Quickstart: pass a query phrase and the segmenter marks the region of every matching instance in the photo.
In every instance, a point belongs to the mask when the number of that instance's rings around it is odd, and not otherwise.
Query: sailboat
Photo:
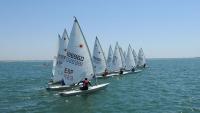
[[[95,76],[98,78],[104,78],[111,77],[119,74],[117,72],[116,74],[113,70],[113,66],[112,62],[113,56],[113,51],[111,46],[110,44],[108,55],[107,61],[106,72],[105,71],[103,76]]]
[[[94,73],[95,71],[96,76],[102,76],[104,73],[106,69],[106,59],[103,51],[99,41],[97,37],[96,37],[93,51],[93,55],[92,59],[94,68]]]
[[[67,47],[67,54],[66,61],[64,65],[65,70],[64,73],[64,77],[63,77],[65,84],[65,86],[69,86],[76,84],[85,78],[89,79],[87,80],[92,80],[95,75],[91,56],[87,43],[84,36],[77,19],[75,18],[72,30],[70,35],[70,39],[69,43]],[[99,90],[106,87],[109,83],[104,83],[106,84],[102,84],[91,86],[87,89],[89,90],[82,90],[78,89],[69,91],[65,91],[58,93],[62,96],[68,96],[80,94],[89,93]]]
[[[107,68],[106,60],[103,50],[99,41],[97,37],[96,36],[93,52],[93,57],[92,59],[94,68],[94,72],[97,78],[110,77],[113,75],[111,74],[109,74],[109,72]]]
[[[141,68],[145,68],[146,66],[146,59],[142,48],[139,49],[138,58],[138,67]]]
[[[126,65],[125,70],[127,71],[131,71],[131,70],[136,68],[135,62],[134,59],[132,52],[132,49],[129,43],[128,50],[126,58]]]
[[[112,67],[114,72],[119,72],[122,67],[122,63],[121,56],[119,50],[119,48],[118,41],[115,46],[115,48],[112,61]]]
[[[114,74],[119,75],[123,74],[127,74],[129,72],[125,72],[123,71],[123,67],[122,60],[119,48],[118,41],[115,46],[115,48],[113,57],[112,62],[112,67]]]
[[[63,78],[63,73],[64,69],[62,65],[64,61],[64,59],[66,55],[66,51],[67,45],[69,41],[68,35],[66,30],[65,28],[62,36],[62,39],[58,33],[58,49],[57,56],[54,58],[53,62],[52,77],[52,81],[47,84],[52,85],[61,84],[62,76]]]
[[[58,59],[59,61],[58,56],[61,50],[60,44],[61,46],[61,38],[59,34],[58,35],[58,45],[57,49],[58,47],[57,54],[54,58],[53,61],[52,76],[51,81],[47,84],[52,84],[53,82],[53,78],[56,76],[58,64],[57,63]],[[55,84],[55,79],[54,82]]]
[[[136,69],[136,65],[132,51],[132,49],[129,43],[127,55],[125,61],[126,61],[126,65],[125,70],[129,72],[130,73],[137,73],[141,71],[141,70]]]

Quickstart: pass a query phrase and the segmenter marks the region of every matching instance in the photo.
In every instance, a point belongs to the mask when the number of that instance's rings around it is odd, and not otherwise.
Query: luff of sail
[[[118,72],[119,72],[122,67],[122,63],[121,56],[119,50],[119,46],[117,41],[115,48],[113,57],[112,62],[112,67],[113,71]]]
[[[106,61],[105,56],[99,41],[97,37],[96,37],[93,51],[93,55],[92,59],[94,68],[94,71],[96,75],[103,74],[101,73],[105,72],[106,66]]]
[[[91,80],[94,74],[93,66],[91,58],[91,56],[87,43],[80,27],[78,22],[76,18],[75,18],[74,22],[70,36],[70,39],[67,48],[67,52],[66,61],[64,64],[64,76],[63,78],[66,85],[70,85],[75,84],[82,80],[86,77],[90,80]]]
[[[110,73],[111,72],[113,71],[112,66],[113,52],[111,45],[110,45],[108,53],[107,62],[107,69]]]
[[[126,68],[124,69],[128,70],[131,70],[136,67],[134,59],[132,52],[132,49],[130,45],[128,46],[128,50],[126,58]]]

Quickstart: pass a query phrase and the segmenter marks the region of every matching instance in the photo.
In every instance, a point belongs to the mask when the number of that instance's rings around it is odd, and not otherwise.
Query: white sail
[[[113,55],[113,51],[111,45],[110,45],[108,53],[107,62],[107,70],[110,72],[114,71],[112,69],[112,63]]]
[[[138,55],[138,66],[144,66],[145,63],[146,65],[146,61],[144,53],[142,48],[140,48]]]
[[[67,48],[67,52],[66,61],[64,64],[64,76],[63,78],[66,85],[70,85],[75,84],[84,79],[84,78],[88,78],[88,80],[91,80],[94,75],[93,65],[92,63],[91,56],[87,43],[80,27],[78,22],[76,18],[75,18],[72,30],[70,35],[70,39]]]
[[[121,57],[122,63],[122,67],[125,68],[126,67],[125,56],[124,56],[122,48],[120,47],[119,49]]]
[[[120,69],[122,68],[122,62],[120,53],[118,43],[117,41],[115,48],[112,62],[112,67],[113,71],[117,72],[121,70]]]
[[[57,55],[54,60],[53,63],[53,67],[52,72],[53,76],[52,78],[53,82],[57,82],[61,80],[62,80],[63,76],[64,67],[63,69],[62,65],[64,61],[65,55],[66,55],[65,52],[64,41],[60,36],[59,34],[58,36],[58,41],[59,39],[58,44],[58,51]],[[68,39],[68,36],[67,37]]]
[[[53,67],[52,71],[53,75],[53,82],[57,82],[61,80],[62,80],[63,76],[64,67],[63,69],[62,65],[64,61],[65,56],[66,58],[66,54],[65,50],[66,52],[66,47],[68,43],[69,40],[66,29],[65,29],[63,33],[62,39],[59,34],[58,36],[58,41],[59,39],[58,46],[58,52],[56,57],[53,62]]]
[[[123,52],[125,59],[126,57],[126,51]]]
[[[132,49],[130,45],[128,46],[128,50],[126,58],[126,68],[124,69],[129,70],[130,70],[136,67],[134,59],[132,52]]]
[[[134,60],[136,64],[136,67],[138,62],[138,57],[134,49],[133,49],[132,53],[133,53]]]
[[[64,54],[66,54],[67,44],[68,46],[69,38],[66,30],[65,28],[62,36],[62,46],[64,47],[62,47],[64,50]]]
[[[95,74],[101,74],[105,71],[106,67],[106,61],[105,56],[99,41],[97,37],[96,38],[93,51],[93,57],[92,58],[94,69]]]
[[[57,60],[59,54],[61,50],[60,47],[61,38],[59,34],[58,35],[58,41],[57,50],[57,54],[53,59],[53,63],[52,74],[52,78],[54,82],[56,81],[54,77],[55,77],[57,72],[56,73]]]
[[[57,62],[56,58],[57,57],[53,58],[53,62],[52,73],[52,78],[55,74],[56,62]]]

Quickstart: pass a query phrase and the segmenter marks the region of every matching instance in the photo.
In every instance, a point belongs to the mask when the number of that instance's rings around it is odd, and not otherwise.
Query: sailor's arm
[[[88,82],[91,87],[93,85],[89,82]]]

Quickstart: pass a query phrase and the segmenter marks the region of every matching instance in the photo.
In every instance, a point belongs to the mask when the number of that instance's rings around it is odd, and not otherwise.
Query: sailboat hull
[[[98,79],[107,78],[115,76],[123,75],[131,73],[129,71],[125,71],[125,72],[122,73],[124,74],[119,74],[119,72],[117,72],[111,73],[105,76],[97,76]]]
[[[140,69],[133,71],[135,72],[131,71],[126,71],[122,74],[124,75],[125,74],[138,73],[142,71],[143,70],[138,70]]]
[[[46,90],[53,91],[68,90],[71,90],[78,87],[78,85],[69,86],[63,85],[64,86],[60,85],[51,85],[53,86],[48,86],[46,89]]]
[[[61,81],[55,82],[50,81],[49,83],[48,81],[48,85],[60,85],[61,83]]]
[[[140,69],[136,70],[135,69],[134,73],[138,73],[142,71],[143,70],[138,70]]]
[[[86,94],[93,93],[99,90],[106,88],[109,84],[110,83],[104,83],[106,84],[101,84],[89,87],[89,89],[87,90],[80,90],[80,89],[68,91],[60,92],[59,94],[62,96],[68,96],[81,95]]]
[[[102,78],[107,78],[112,77],[118,74],[119,73],[113,73],[109,74],[105,76],[101,75],[95,77],[99,79]]]

